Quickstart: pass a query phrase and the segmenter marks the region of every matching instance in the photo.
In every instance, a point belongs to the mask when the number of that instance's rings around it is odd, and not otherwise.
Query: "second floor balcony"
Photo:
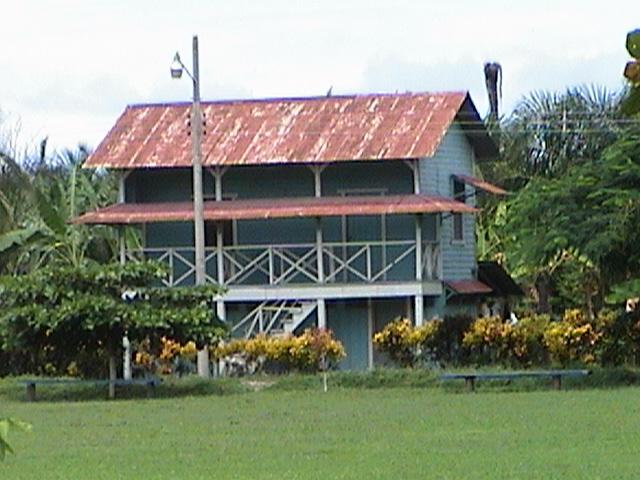
[[[252,285],[271,286],[322,284],[367,284],[393,282],[431,281],[441,279],[441,253],[437,242],[423,242],[418,246],[415,240],[391,241],[328,242],[321,245],[309,243],[289,244],[240,245],[206,249],[205,260],[207,282],[220,283],[227,287]],[[192,246],[147,248],[125,251],[126,261],[150,259],[164,263],[168,268],[169,274],[165,282],[165,286],[178,286],[193,285],[195,277],[195,253]],[[419,269],[415,268],[417,259],[421,263]]]

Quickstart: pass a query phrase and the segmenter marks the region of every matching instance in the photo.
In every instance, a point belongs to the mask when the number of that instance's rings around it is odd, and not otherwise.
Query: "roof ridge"
[[[211,105],[244,104],[249,103],[293,102],[314,101],[325,101],[330,99],[341,100],[388,97],[433,96],[466,96],[470,92],[463,90],[454,90],[450,91],[423,91],[415,92],[407,91],[403,92],[357,93],[349,94],[308,96],[274,97],[244,98],[232,99],[206,100],[201,100],[200,104],[204,106]],[[177,101],[173,102],[166,102],[132,103],[127,105],[127,108],[144,108],[157,107],[161,108],[172,107],[186,107],[191,106],[192,101]]]

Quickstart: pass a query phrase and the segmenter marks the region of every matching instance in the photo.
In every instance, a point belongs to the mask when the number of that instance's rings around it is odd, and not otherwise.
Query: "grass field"
[[[260,392],[139,400],[23,403],[10,395],[0,395],[0,416],[8,415],[33,423],[33,433],[13,433],[11,439],[17,453],[0,465],[1,479],[222,479],[497,479],[555,479],[638,478],[640,470],[640,389],[632,387],[609,390],[532,391],[526,392],[484,391],[476,394],[456,393],[437,388],[333,389],[326,394],[310,390],[264,390]]]

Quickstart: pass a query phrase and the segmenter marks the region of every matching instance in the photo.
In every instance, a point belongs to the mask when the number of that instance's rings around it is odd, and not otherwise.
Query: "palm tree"
[[[522,99],[513,112],[500,126],[501,150],[501,160],[489,166],[491,177],[511,188],[518,188],[524,185],[530,178],[539,176],[552,177],[567,171],[571,166],[594,160],[605,148],[616,140],[628,121],[623,117],[620,107],[622,95],[597,86],[582,86],[567,89],[565,93],[554,93],[537,91]]]

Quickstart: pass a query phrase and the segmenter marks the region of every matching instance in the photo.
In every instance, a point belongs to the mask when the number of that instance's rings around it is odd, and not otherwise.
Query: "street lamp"
[[[189,71],[181,60],[179,53],[176,53],[170,68],[172,78],[178,79],[182,77],[183,70],[193,81],[193,96],[191,110],[192,167],[193,173],[193,192],[194,226],[195,274],[195,286],[205,285],[205,249],[204,226],[201,143],[202,139],[202,117],[200,103],[199,61],[198,48],[198,37],[193,35],[193,74]],[[198,352],[197,363],[198,374],[202,377],[209,377],[209,367],[208,352],[206,348]]]

